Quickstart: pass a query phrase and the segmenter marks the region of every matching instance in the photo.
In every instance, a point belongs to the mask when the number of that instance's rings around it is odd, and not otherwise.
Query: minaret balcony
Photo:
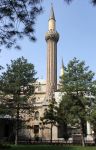
[[[57,42],[58,42],[59,38],[59,33],[56,31],[50,30],[46,33],[45,38],[45,40],[48,41],[49,40],[53,40]]]

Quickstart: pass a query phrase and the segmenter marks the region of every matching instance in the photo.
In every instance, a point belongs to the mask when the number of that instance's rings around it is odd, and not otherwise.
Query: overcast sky
[[[28,59],[28,61],[34,64],[35,65],[35,69],[37,72],[37,77],[46,79],[46,48],[45,33],[47,32],[48,28],[48,21],[50,12],[51,2],[53,2],[54,12],[55,12],[56,24],[56,28],[60,35],[60,39],[58,43],[58,54],[57,58],[58,62],[58,78],[60,74],[61,63],[62,57],[65,65],[72,59],[75,57],[86,62],[86,65],[90,67],[90,69],[96,73],[96,5],[94,8],[91,3],[90,5],[90,0],[75,0],[69,5],[68,5],[62,0],[45,0],[42,4],[44,9],[43,15],[42,13],[37,19],[36,24],[35,30],[36,28],[36,32],[35,34],[37,38],[37,42],[33,43],[27,40],[20,41],[21,47],[22,45],[22,50],[18,50],[10,49],[12,50],[3,49],[1,53],[0,54],[0,65],[4,66],[5,67],[7,63],[9,64],[11,60],[23,56]]]

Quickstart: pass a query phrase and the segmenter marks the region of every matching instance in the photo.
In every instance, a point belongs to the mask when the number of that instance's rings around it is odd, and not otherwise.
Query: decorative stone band
[[[48,31],[45,36],[45,40],[48,41],[50,38],[50,40],[54,40],[54,41],[58,42],[59,38],[59,35],[57,31]]]

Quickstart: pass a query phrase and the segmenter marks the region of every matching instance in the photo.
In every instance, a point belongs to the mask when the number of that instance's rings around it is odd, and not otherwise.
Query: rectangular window
[[[34,125],[34,134],[38,134],[39,132],[39,125]]]

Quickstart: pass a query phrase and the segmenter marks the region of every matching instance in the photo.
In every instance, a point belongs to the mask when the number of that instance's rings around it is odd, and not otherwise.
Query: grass
[[[94,147],[89,146],[89,147],[73,146],[62,146],[58,145],[60,146],[50,145],[22,145],[14,146],[14,145],[10,148],[8,149],[11,150],[96,150],[96,149],[95,145]]]

